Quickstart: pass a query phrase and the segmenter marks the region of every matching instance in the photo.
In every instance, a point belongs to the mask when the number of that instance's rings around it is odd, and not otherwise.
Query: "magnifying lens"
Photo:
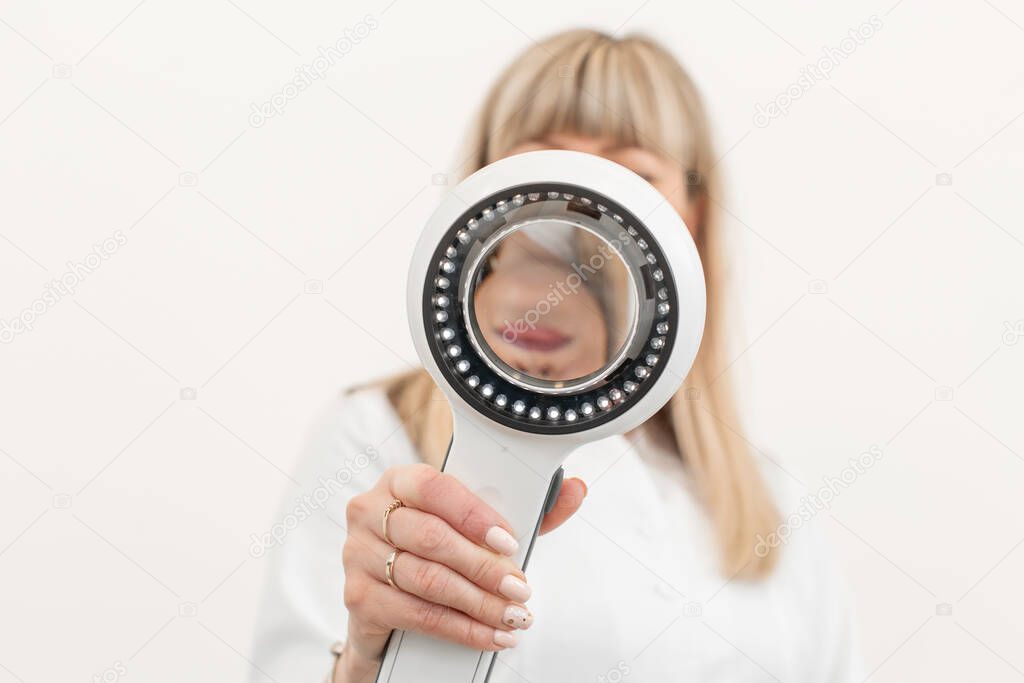
[[[698,253],[684,222],[655,188],[627,168],[592,154],[547,150],[515,155],[486,166],[456,186],[430,218],[414,252],[408,283],[408,312],[413,340],[421,361],[450,402],[454,435],[443,467],[500,513],[520,536],[520,551],[514,559],[525,569],[542,518],[558,497],[564,459],[582,444],[634,429],[657,412],[679,388],[697,353],[705,321],[705,283]],[[415,632],[394,631],[386,649],[377,683],[484,683],[500,653],[478,651]]]

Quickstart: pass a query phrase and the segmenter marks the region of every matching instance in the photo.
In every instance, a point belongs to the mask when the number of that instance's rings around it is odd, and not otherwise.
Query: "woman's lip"
[[[542,328],[529,328],[517,333],[510,343],[526,350],[548,352],[556,350],[568,344],[572,339],[554,328],[544,327]]]

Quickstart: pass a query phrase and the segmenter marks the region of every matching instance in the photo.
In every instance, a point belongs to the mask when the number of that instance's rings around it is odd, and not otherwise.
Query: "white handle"
[[[519,550],[514,559],[524,568],[544,510],[552,480],[568,452],[564,444],[551,444],[552,439],[538,439],[528,435],[511,435],[501,432],[490,433],[477,426],[475,420],[456,414],[454,437],[442,470],[453,475],[506,519],[518,536]],[[376,683],[483,683],[488,679],[496,653],[479,651],[433,638],[421,633],[395,630],[389,640]]]

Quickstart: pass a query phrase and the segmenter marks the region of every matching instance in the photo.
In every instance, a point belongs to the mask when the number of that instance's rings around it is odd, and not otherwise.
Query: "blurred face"
[[[597,371],[606,364],[608,353],[608,331],[601,303],[588,287],[578,283],[571,265],[564,257],[551,252],[521,231],[505,239],[489,263],[491,271],[475,289],[475,312],[484,340],[499,358],[514,369],[530,377],[550,381],[573,380]]]
[[[625,146],[611,139],[566,133],[550,134],[542,140],[526,142],[514,148],[509,155],[530,151],[550,149],[561,149],[589,153],[606,158],[628,168],[642,177],[657,189],[682,218],[694,237],[702,216],[701,204],[688,196],[685,170],[681,164],[665,155],[641,147]]]
[[[478,285],[474,294],[475,312],[484,340],[501,360],[514,369],[528,376],[549,381],[574,380],[601,370],[626,336],[623,322],[610,313],[609,298],[626,297],[622,281],[610,294],[606,286],[602,299],[589,283],[580,284],[573,268],[576,259],[586,262],[588,247],[571,256],[557,246],[570,237],[552,234],[534,235],[517,232],[505,240],[488,261],[489,273]],[[604,157],[632,170],[657,188],[693,231],[700,218],[697,203],[689,200],[684,169],[674,160],[646,149],[621,145],[606,139],[569,134],[559,134],[518,146],[510,154],[546,149],[560,149],[584,152]]]

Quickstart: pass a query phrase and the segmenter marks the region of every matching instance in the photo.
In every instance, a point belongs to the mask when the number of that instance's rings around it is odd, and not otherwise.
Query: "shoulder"
[[[299,480],[303,483],[323,477],[350,481],[364,479],[375,481],[383,471],[392,466],[416,462],[418,458],[401,421],[381,388],[368,387],[342,393],[324,406],[310,428],[296,470]]]

